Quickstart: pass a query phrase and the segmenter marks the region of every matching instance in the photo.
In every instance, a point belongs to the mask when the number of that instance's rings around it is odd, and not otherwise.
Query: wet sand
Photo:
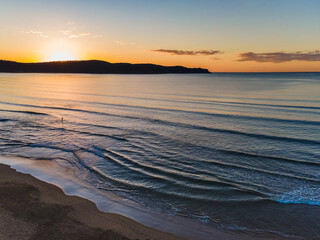
[[[117,240],[138,239],[183,239],[172,234],[163,232],[149,228],[126,217],[116,214],[99,212],[95,204],[88,200],[78,197],[65,195],[61,189],[53,185],[41,181],[28,174],[19,173],[12,169],[8,166],[0,164],[0,239],[5,240],[40,240],[71,239],[96,240],[113,239]]]

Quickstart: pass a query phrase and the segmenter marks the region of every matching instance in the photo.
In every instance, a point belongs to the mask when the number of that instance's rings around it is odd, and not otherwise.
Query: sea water
[[[40,161],[54,162],[85,184],[99,191],[111,192],[124,199],[130,199],[145,208],[171,216],[182,216],[212,227],[234,231],[244,231],[251,234],[289,238],[320,239],[320,73],[279,73],[164,75],[100,75],[78,74],[15,74],[1,73],[0,78],[0,156],[20,157]]]

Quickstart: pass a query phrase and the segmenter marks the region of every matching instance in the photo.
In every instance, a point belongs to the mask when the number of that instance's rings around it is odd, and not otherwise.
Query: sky
[[[152,63],[170,66],[175,65],[206,68],[215,72],[239,72],[320,71],[320,0],[163,0],[159,1],[151,0],[49,0],[0,0],[0,59],[28,62],[36,62],[62,60],[76,60],[97,59],[111,62]]]

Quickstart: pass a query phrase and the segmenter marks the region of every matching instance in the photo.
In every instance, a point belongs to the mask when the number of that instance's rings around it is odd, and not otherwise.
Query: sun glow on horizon
[[[48,43],[45,47],[45,49],[43,59],[45,61],[65,61],[76,60],[79,58],[78,53],[78,48],[75,43],[61,39],[59,39]]]
[[[45,60],[48,61],[65,61],[76,60],[76,58],[71,52],[65,51],[57,51],[50,54],[50,56]]]

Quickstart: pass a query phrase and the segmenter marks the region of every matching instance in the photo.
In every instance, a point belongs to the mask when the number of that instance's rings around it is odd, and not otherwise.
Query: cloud
[[[311,52],[300,52],[302,51],[288,53],[286,52],[281,52],[261,53],[247,52],[239,54],[240,59],[237,60],[240,61],[246,61],[265,62],[280,63],[292,61],[320,61],[320,53],[319,49]]]
[[[94,34],[93,34],[89,32],[85,32],[79,31],[77,26],[72,22],[68,22],[67,24],[68,26],[66,30],[64,30],[58,31],[67,37],[70,38],[75,39],[73,38],[78,38],[90,36],[94,38],[98,38],[103,36],[102,35]],[[21,31],[21,33],[28,34],[32,34],[37,35],[44,38],[48,38],[49,37],[46,33],[41,31],[30,30],[28,31]],[[57,34],[57,32],[50,32],[49,31],[50,35]]]
[[[156,52],[165,53],[173,55],[187,55],[191,56],[198,55],[203,55],[207,56],[211,55],[220,54],[224,53],[222,51],[214,50],[200,50],[194,51],[176,50],[160,49],[156,49],[158,50],[152,50],[150,51]]]
[[[49,36],[47,35],[43,32],[39,31],[29,30],[31,31],[21,31],[22,33],[29,34],[34,34],[44,38],[47,38]]]
[[[72,26],[72,28],[68,30],[64,30],[60,32],[62,33],[68,37],[71,38],[76,38],[85,37],[93,34],[88,32],[80,33],[75,33],[75,32],[77,29],[77,27],[73,25],[75,24],[72,22],[68,22],[68,25]],[[97,36],[99,35],[95,35],[93,36]]]
[[[78,34],[71,34],[70,33],[69,38],[76,38],[83,37],[91,35],[91,33],[82,33]]]
[[[72,33],[75,29],[71,30],[64,30],[60,32],[67,36],[71,35]]]
[[[88,32],[81,33],[77,33],[79,34],[74,33],[75,29],[71,30],[67,30],[61,31],[63,34],[70,38],[76,38],[85,37],[93,34],[90,33]],[[99,35],[94,35],[94,37],[98,36]]]

